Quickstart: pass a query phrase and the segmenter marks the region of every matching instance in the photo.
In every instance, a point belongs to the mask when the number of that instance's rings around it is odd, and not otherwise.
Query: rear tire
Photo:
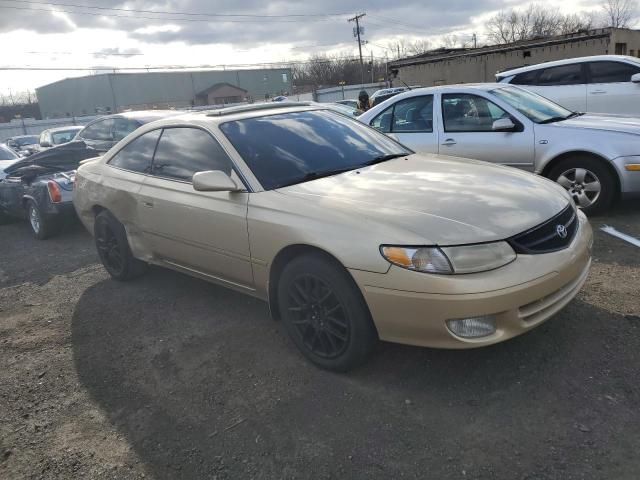
[[[109,212],[105,210],[99,213],[96,217],[94,224],[94,236],[99,256],[105,268],[112,278],[119,281],[127,281],[142,275],[147,270],[147,264],[133,257],[127,238],[124,226]]]
[[[55,218],[50,218],[43,214],[35,201],[29,200],[27,203],[27,219],[34,235],[39,240],[45,240],[55,235],[59,232],[61,226],[60,223],[55,221]]]
[[[294,259],[286,265],[279,279],[277,295],[278,305],[282,320],[291,338],[299,349],[311,362],[324,369],[342,372],[352,369],[364,361],[376,345],[378,336],[367,306],[359,290],[350,276],[343,268],[320,254],[308,254]]]
[[[558,183],[566,189],[573,198],[577,206],[581,208],[587,215],[597,215],[609,209],[616,197],[617,189],[614,176],[602,161],[592,157],[575,156],[565,159],[555,166],[549,173],[548,178]]]

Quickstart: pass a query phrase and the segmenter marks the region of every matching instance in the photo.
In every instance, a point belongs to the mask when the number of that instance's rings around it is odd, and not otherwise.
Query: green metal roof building
[[[121,73],[106,73],[65,79],[37,88],[36,93],[43,118],[52,118],[111,113],[131,110],[157,108],[186,107],[197,105],[204,92],[210,92],[217,85],[221,84],[237,87],[247,92],[247,97],[257,101],[291,92],[291,69],[286,68],[266,69],[183,71]],[[228,96],[215,103],[226,103]]]

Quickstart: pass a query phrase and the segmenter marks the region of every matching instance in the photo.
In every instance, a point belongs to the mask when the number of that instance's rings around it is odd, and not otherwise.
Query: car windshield
[[[58,131],[52,133],[52,141],[53,145],[58,145],[64,143],[70,142],[74,138],[78,131],[77,128],[76,130]]]
[[[492,92],[495,96],[506,102],[535,123],[548,123],[566,119],[575,115],[573,112],[539,95],[517,87],[507,87],[503,88],[496,88]]]
[[[0,145],[0,160],[12,160],[18,158],[18,155],[13,152],[12,150],[7,147],[3,145]]]
[[[328,176],[412,153],[409,149],[365,125],[342,115],[325,110],[317,110],[280,114],[233,121],[222,124],[220,128],[236,149],[265,189],[269,190]]]

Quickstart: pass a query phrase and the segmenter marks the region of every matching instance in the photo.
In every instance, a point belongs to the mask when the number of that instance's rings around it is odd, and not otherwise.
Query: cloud
[[[93,53],[93,57],[96,58],[103,59],[111,57],[115,57],[128,58],[140,55],[142,54],[141,50],[137,48],[125,48],[121,49],[118,47],[113,48],[103,48],[97,52]]]
[[[317,6],[303,5],[297,0],[262,1],[256,0],[179,0],[170,2],[105,0],[100,2],[99,7],[108,8],[222,14],[266,15],[325,14],[344,13],[334,17],[289,17],[285,18],[225,17],[147,13],[130,14],[124,11],[66,7],[53,7],[36,4],[12,3],[7,5],[38,10],[0,9],[0,33],[24,28],[40,33],[71,32],[74,26],[51,13],[51,9],[64,10],[73,23],[84,28],[103,28],[128,32],[131,38],[151,43],[181,42],[193,45],[218,44],[232,44],[244,48],[258,44],[322,43],[329,41],[352,41],[352,26],[346,22],[352,12],[360,12],[364,6],[358,0],[331,0],[319,2]],[[508,4],[508,0],[434,0],[427,2],[419,0],[408,0],[401,3],[385,0],[373,0],[366,3],[367,16],[363,20],[367,38],[395,35],[429,36],[468,24],[472,17],[488,10],[498,9]],[[172,30],[162,29],[167,25],[177,25]]]

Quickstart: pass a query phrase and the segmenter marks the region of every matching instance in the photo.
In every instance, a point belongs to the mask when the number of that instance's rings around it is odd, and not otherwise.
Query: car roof
[[[265,103],[244,105],[218,109],[184,112],[180,115],[171,116],[170,118],[163,118],[156,121],[151,125],[143,127],[147,131],[154,128],[179,124],[211,125],[212,123],[219,124],[233,121],[279,114],[318,110],[326,110],[335,112],[335,108],[314,102],[269,102]]]
[[[545,62],[533,65],[521,67],[504,71],[496,74],[496,78],[503,78],[521,73],[527,72],[550,67],[559,66],[576,63],[580,63],[596,61],[621,61],[621,60],[635,63],[639,63],[639,60],[635,57],[619,55],[598,55],[594,56],[579,57],[554,61]]]
[[[69,125],[70,126],[58,127],[52,128],[45,130],[45,132],[54,133],[61,131],[76,130],[80,130],[84,127],[83,126]]]

